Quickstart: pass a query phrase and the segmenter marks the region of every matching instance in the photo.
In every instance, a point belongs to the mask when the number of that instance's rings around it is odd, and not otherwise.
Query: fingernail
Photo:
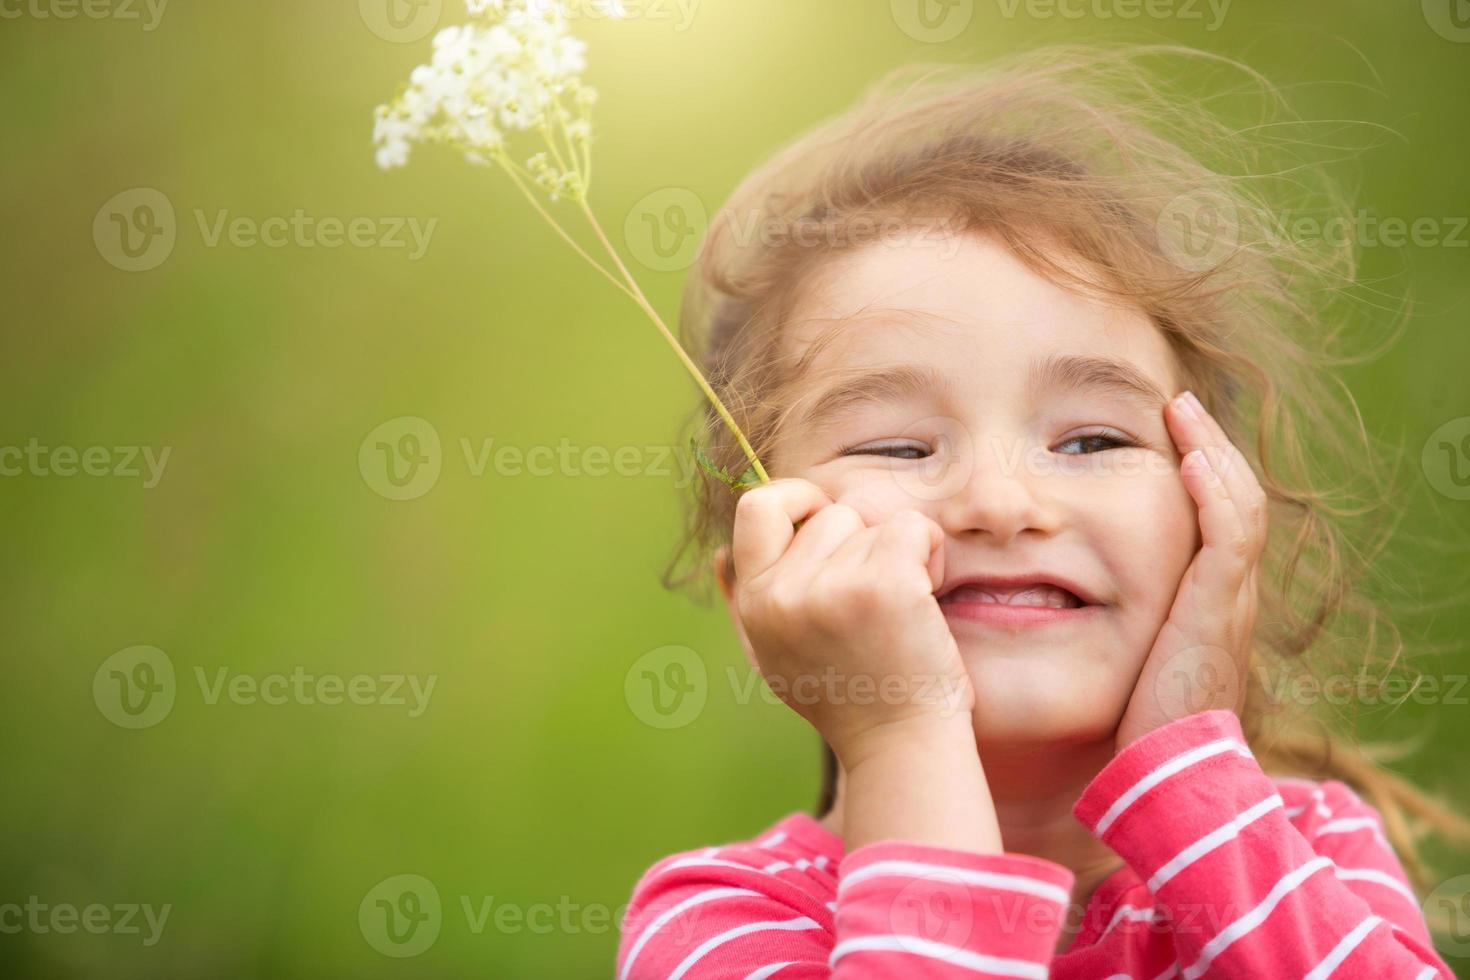
[[[1203,449],[1197,449],[1187,453],[1183,463],[1212,479],[1218,478],[1213,465]],[[1194,462],[1189,461],[1193,458]]]
[[[1175,407],[1180,413],[1189,418],[1197,418],[1199,417],[1195,408],[1197,401],[1193,399],[1192,393],[1186,390],[1175,397],[1174,402]]]
[[[1206,413],[1204,407],[1197,397],[1192,391],[1186,390],[1185,394],[1190,403],[1195,416],[1202,419]]]

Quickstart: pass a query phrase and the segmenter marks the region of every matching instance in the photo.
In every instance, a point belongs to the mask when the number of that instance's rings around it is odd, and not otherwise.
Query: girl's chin
[[[977,742],[999,745],[1032,743],[1053,749],[1067,745],[1080,745],[1106,742],[1110,746],[1125,704],[1114,705],[1109,699],[1092,698],[1038,700],[997,698],[991,703],[982,698],[975,708],[972,717]]]
[[[977,737],[996,741],[1046,739],[1077,742],[1111,735],[1131,695],[1137,672],[1135,659],[1109,655],[1110,648],[1104,644],[1059,643],[1039,646],[1029,639],[1022,642],[986,646],[960,642],[960,651],[977,697],[973,717]]]

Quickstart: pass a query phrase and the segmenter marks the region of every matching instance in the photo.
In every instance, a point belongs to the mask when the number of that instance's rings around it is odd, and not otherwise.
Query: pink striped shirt
[[[1384,834],[1381,816],[1340,781],[1273,779],[1260,770],[1233,711],[1213,710],[1187,716],[1151,732],[1117,754],[1087,786],[1072,813],[1126,862],[1093,893],[1075,942],[1063,953],[1054,953],[1071,897],[1074,873],[1051,861],[1020,853],[985,854],[885,839],[844,854],[843,842],[806,813],[791,813],[753,841],[675,854],[656,862],[637,882],[622,928],[617,980],[676,980],[912,977],[1209,978],[1224,977],[1451,978],[1453,974],[1435,951],[1418,902]]]

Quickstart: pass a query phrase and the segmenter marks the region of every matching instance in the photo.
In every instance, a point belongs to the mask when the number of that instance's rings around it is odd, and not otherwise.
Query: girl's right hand
[[[758,666],[773,691],[821,733],[846,767],[883,742],[936,728],[968,728],[974,693],[956,643],[933,592],[943,583],[943,530],[918,510],[904,509],[870,528],[854,508],[836,502],[818,486],[803,479],[783,478],[747,490],[737,503],[732,542],[737,607]]]

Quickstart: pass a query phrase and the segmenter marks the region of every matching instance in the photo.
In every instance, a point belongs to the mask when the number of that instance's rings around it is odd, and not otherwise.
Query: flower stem
[[[573,239],[564,230],[547,211],[543,208],[524,184],[513,163],[502,153],[495,156],[496,160],[511,178],[521,192],[541,216],[570,247],[627,296],[637,302],[639,298],[613,274],[594,259]]]
[[[566,146],[567,153],[571,161],[570,170],[578,176],[581,193],[586,193],[590,175],[584,170],[580,156],[577,151],[576,141],[571,137],[567,127],[567,113],[559,98],[555,101],[556,129]],[[547,137],[553,144],[554,150],[554,138]]]
[[[592,161],[590,149],[591,135],[589,131],[586,139],[583,144],[584,171],[583,184],[583,194],[590,192],[590,184],[592,172]]]
[[[598,238],[621,272],[631,290],[630,294],[658,328],[703,391],[734,436],[762,483],[770,483],[770,478],[736,422],[697,366],[677,340],[652,305],[646,298],[636,282],[607,238],[584,197],[578,197],[578,203]]]
[[[539,127],[539,131],[544,141],[561,171],[579,175],[574,156],[572,166],[568,166],[557,144],[556,134],[551,127],[543,121]],[[556,106],[558,118],[558,128],[560,128],[560,120],[561,108],[558,102]]]

